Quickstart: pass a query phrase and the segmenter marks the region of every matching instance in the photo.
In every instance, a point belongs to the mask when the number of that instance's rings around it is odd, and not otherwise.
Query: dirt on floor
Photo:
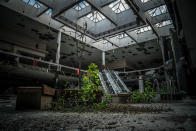
[[[69,130],[78,131],[92,130],[97,131],[107,130],[132,131],[145,131],[143,130],[152,131],[196,131],[196,101],[192,100],[186,100],[178,102],[172,103],[137,104],[111,105],[111,108],[109,108],[109,111],[83,112],[74,112],[70,111],[64,112],[42,111],[15,111],[15,100],[9,101],[0,103],[0,131],[49,131],[65,131]],[[155,109],[155,111],[148,111],[149,109]],[[134,111],[140,108],[140,111]],[[128,112],[124,112],[124,110],[129,110]],[[157,109],[162,109],[158,111],[156,111]],[[116,111],[117,108],[120,112]]]

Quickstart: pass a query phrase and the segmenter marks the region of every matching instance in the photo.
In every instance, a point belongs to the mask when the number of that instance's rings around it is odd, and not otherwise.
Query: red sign
[[[77,75],[79,75],[80,71],[78,67],[77,70]]]

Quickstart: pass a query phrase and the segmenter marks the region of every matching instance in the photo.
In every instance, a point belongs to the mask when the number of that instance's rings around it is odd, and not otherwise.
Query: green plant
[[[66,106],[65,97],[64,95],[58,95],[56,99],[56,100],[51,103],[52,105],[51,109],[54,111],[61,110],[61,111],[64,110],[65,106]]]
[[[80,95],[81,93],[81,100],[85,103],[92,103],[94,102],[96,98],[96,94],[98,91],[102,91],[102,86],[101,88],[100,83],[99,77],[98,75],[99,71],[96,64],[92,63],[92,64],[88,66],[87,75],[83,75],[82,80],[82,85]]]
[[[106,107],[108,103],[109,105],[110,101],[111,103],[112,97],[111,95],[105,95],[103,98],[101,103],[94,103],[93,106],[94,108],[100,110]]]
[[[155,92],[153,88],[152,87],[152,83],[148,77],[145,81],[145,86],[144,93],[146,101],[147,102],[152,102],[153,101],[155,96]]]
[[[144,90],[144,92],[143,93],[139,91],[133,91],[131,97],[131,102],[135,103],[144,102],[152,102],[154,100],[155,94],[155,93],[152,87],[152,81],[151,83],[150,79],[146,79],[144,85],[145,85]]]
[[[167,88],[166,83],[162,82],[160,86],[160,90],[159,93],[162,94],[168,94],[169,92]]]

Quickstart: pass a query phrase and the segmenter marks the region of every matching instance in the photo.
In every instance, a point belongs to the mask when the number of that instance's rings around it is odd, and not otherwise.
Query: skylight
[[[52,9],[48,9],[45,13],[46,14],[51,15],[52,13]]]
[[[134,31],[138,34],[152,30],[151,29],[151,27],[149,26],[144,27],[136,30]]]
[[[87,7],[88,6],[90,5],[85,1],[83,1],[73,7],[75,9],[78,11],[79,11]]]
[[[36,8],[39,8],[43,6],[44,5],[34,0],[21,0],[26,3],[27,3],[27,4],[32,6]]]
[[[170,20],[166,20],[168,21],[163,21],[159,23],[156,24],[156,25],[158,28],[168,25],[172,24],[172,21]]]
[[[120,13],[130,8],[126,2],[124,1],[126,0],[118,0],[114,2],[109,5],[110,8],[116,13]]]
[[[149,10],[148,9],[148,14],[153,17],[158,15],[163,14],[167,12],[167,8],[166,5],[162,5],[162,6]]]
[[[146,3],[147,2],[151,0],[141,0],[142,3]]]
[[[123,33],[116,35],[117,40],[118,39],[122,39],[128,36],[127,34]]]
[[[88,18],[94,22],[96,23],[101,21],[105,19],[105,15],[104,17],[100,12],[96,11],[93,12],[87,15],[87,19]]]

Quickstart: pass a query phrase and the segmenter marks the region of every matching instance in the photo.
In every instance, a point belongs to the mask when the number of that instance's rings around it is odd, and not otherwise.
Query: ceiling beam
[[[119,48],[119,46],[112,42],[107,38],[104,38],[104,40],[108,41],[110,43],[115,46]]]
[[[58,16],[67,10],[71,8],[75,5],[80,3],[80,2],[84,0],[79,0],[75,2],[74,2],[71,4],[67,6],[66,6],[59,11],[58,13],[53,16],[53,17],[57,17]]]
[[[165,21],[171,19],[171,18],[168,12],[167,13],[163,13],[163,14],[152,17],[151,22],[153,24],[159,23],[163,21]]]
[[[108,37],[114,35],[118,33],[123,32],[127,30],[133,29],[138,27],[137,23],[135,21],[130,23],[129,23],[125,25],[119,26],[110,30],[100,33],[99,36],[96,36],[96,39],[99,39],[103,37]]]
[[[66,18],[64,19],[57,17],[56,16],[55,20],[70,28],[76,30],[76,27],[77,25],[73,23],[65,22],[67,19]],[[90,34],[86,33],[84,34],[94,40],[96,39]],[[84,33],[84,29],[82,29],[78,28],[77,31],[81,33]],[[62,16],[61,15],[61,17],[62,17]],[[70,20],[70,22],[71,22],[71,21]],[[81,28],[82,28],[82,27],[81,26]]]
[[[53,1],[51,0],[35,0],[37,1],[44,5],[45,6],[51,8],[53,8],[53,3],[52,5]]]
[[[164,0],[159,0],[157,3],[157,0],[151,0],[145,3],[141,3],[143,4],[143,9],[145,13],[148,9],[149,10],[156,8],[165,4]]]
[[[149,16],[146,15],[141,6],[139,6],[137,2],[139,1],[136,2],[136,0],[126,0],[127,4],[132,8],[137,15],[137,16],[141,18],[142,22],[143,21],[151,27],[153,32],[154,32],[158,39],[159,37],[160,39],[160,36],[158,32],[157,27],[152,24],[150,20]]]
[[[111,0],[105,4],[101,5],[101,9],[102,8],[109,5],[115,1],[117,0]]]
[[[88,12],[87,12],[84,14],[78,17],[77,20],[78,20],[83,17],[91,13],[92,11],[92,10]]]
[[[42,10],[37,16],[38,17],[45,13],[48,9],[51,9],[47,7],[47,8]]]
[[[128,35],[137,45],[139,43],[134,39],[136,38],[133,38],[127,31],[123,32]]]

